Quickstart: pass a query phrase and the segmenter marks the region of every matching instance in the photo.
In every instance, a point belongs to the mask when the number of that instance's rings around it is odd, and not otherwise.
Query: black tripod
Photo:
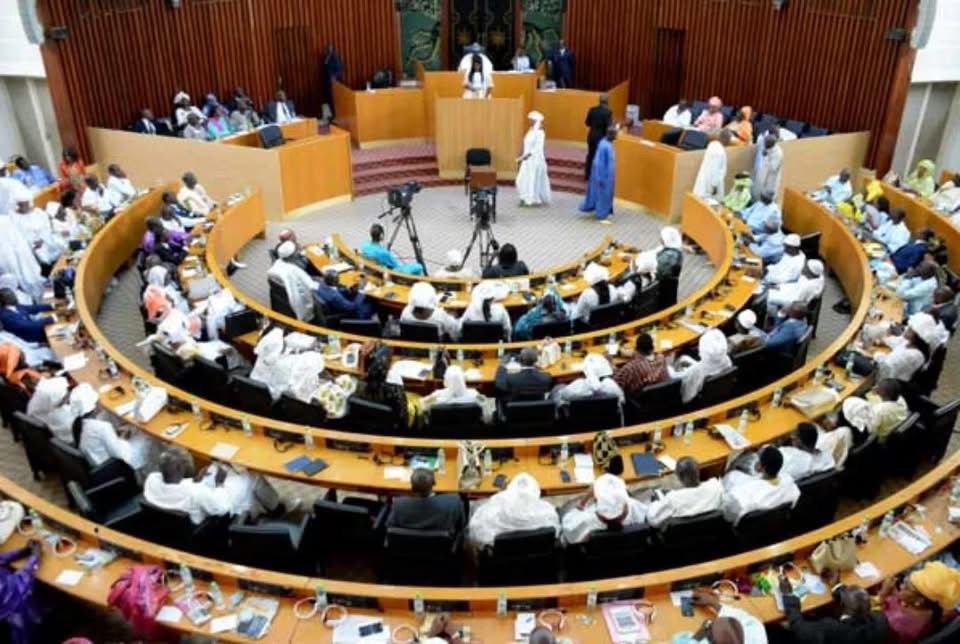
[[[464,253],[463,262],[460,267],[461,268],[465,265],[470,254],[475,245],[479,244],[481,276],[484,270],[491,265],[496,257],[499,250],[499,244],[495,238],[490,222],[489,214],[483,215],[479,214],[476,218],[476,224],[471,239]]]
[[[390,236],[387,248],[391,250],[402,227],[405,227],[416,259],[423,269],[423,274],[427,275],[427,267],[423,257],[422,248],[410,206],[404,206],[399,208],[399,212],[393,220],[395,227]],[[391,207],[388,211],[379,216],[383,217],[394,215],[395,208]]]

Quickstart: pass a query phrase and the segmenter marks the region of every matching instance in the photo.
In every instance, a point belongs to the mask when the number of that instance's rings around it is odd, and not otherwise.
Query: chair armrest
[[[139,494],[139,490],[122,477],[118,477],[107,481],[85,491],[87,497],[98,515],[105,515],[109,510],[120,506]]]
[[[139,489],[139,483],[138,478],[134,470],[125,462],[116,458],[111,458],[99,466],[90,470],[91,478],[96,485],[111,481],[118,478],[123,479],[129,485],[135,489]]]
[[[390,504],[384,504],[380,509],[379,513],[374,517],[373,528],[374,535],[380,535],[385,532],[387,519],[390,509]]]

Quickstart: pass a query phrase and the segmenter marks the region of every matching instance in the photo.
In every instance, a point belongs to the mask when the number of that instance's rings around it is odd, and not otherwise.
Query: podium
[[[437,98],[435,107],[436,123],[435,143],[440,177],[449,179],[463,178],[465,170],[465,152],[471,148],[486,148],[490,150],[492,158],[491,164],[497,173],[497,178],[503,180],[515,179],[517,170],[516,159],[522,150],[524,131],[523,99],[517,98],[470,99],[454,98]]]

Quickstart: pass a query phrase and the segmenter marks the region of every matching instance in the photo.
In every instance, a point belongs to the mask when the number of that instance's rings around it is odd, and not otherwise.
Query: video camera
[[[495,191],[491,188],[483,188],[472,191],[471,196],[471,205],[470,212],[471,216],[476,218],[481,225],[486,225],[490,222],[494,207],[495,199]]]
[[[402,185],[391,188],[388,192],[388,202],[392,207],[399,208],[405,208],[410,206],[414,195],[420,192],[422,188],[420,184],[416,181],[411,180]]]

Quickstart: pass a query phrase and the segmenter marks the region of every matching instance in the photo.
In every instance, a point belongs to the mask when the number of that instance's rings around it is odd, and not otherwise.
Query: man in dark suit
[[[503,402],[522,401],[542,401],[553,386],[553,380],[551,375],[539,369],[536,365],[538,358],[537,350],[532,347],[526,347],[521,351],[520,358],[521,369],[514,373],[509,373],[504,365],[500,365],[496,373],[495,384],[498,398]]]
[[[840,611],[840,616],[817,619],[805,618],[801,609],[799,598],[794,595],[790,582],[786,578],[780,577],[780,588],[783,598],[784,611],[789,625],[789,637],[784,641],[791,641],[797,644],[818,644],[822,643],[839,644],[882,644],[887,641],[888,627],[887,621],[883,613],[871,610],[870,595],[860,586],[841,586],[836,588],[833,594]],[[828,575],[824,574],[824,581],[829,584]]]
[[[287,99],[286,93],[282,90],[278,90],[275,96],[275,100],[270,102],[266,105],[265,116],[270,123],[283,124],[296,118],[296,111],[294,103]]]
[[[560,39],[558,48],[554,53],[552,57],[553,67],[553,77],[558,88],[571,88],[573,85],[574,66],[575,62],[573,52],[567,48],[564,41]]]
[[[415,495],[410,497],[401,497],[394,499],[387,521],[387,528],[391,527],[427,531],[442,531],[452,535],[460,534],[465,524],[465,514],[462,500],[455,494],[433,494],[434,476],[431,470],[423,468],[416,468],[411,475],[411,488]]]
[[[605,137],[612,122],[612,113],[608,105],[609,100],[607,94],[602,94],[599,99],[599,103],[588,111],[585,121],[585,125],[589,128],[588,137],[588,152],[586,160],[585,175],[586,181],[590,180],[593,161],[600,141]]]
[[[56,322],[52,316],[33,318],[34,314],[50,311],[52,307],[48,304],[36,305],[19,305],[17,296],[12,289],[0,289],[0,324],[4,330],[26,341],[46,344],[45,327]]]
[[[324,100],[329,106],[331,110],[331,115],[335,116],[334,110],[333,89],[333,81],[342,81],[343,75],[343,63],[332,44],[327,44],[323,64],[322,88]]]
[[[161,128],[160,124],[156,121],[152,110],[146,108],[141,111],[140,118],[135,121],[132,125],[133,131],[141,134],[156,135]]]

